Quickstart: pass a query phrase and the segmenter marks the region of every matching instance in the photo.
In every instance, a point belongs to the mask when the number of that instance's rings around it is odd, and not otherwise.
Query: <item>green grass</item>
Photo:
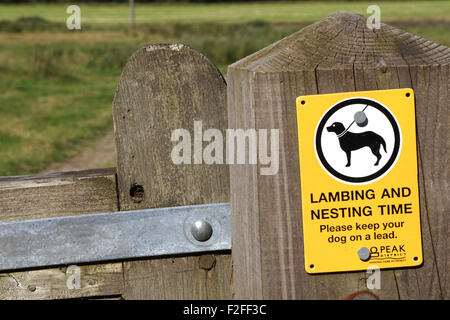
[[[0,6],[0,175],[11,175],[35,173],[46,169],[51,163],[64,161],[99,138],[112,128],[112,102],[117,81],[128,58],[134,51],[148,43],[183,42],[204,53],[225,72],[227,65],[272,43],[316,20],[332,12],[343,9],[364,13],[367,4],[353,3],[335,4],[337,3],[316,3],[205,5],[184,5],[180,6],[158,5],[137,6],[138,28],[132,32],[127,29],[128,13],[126,6],[82,6],[82,31],[68,31],[63,23],[66,17],[64,6],[51,5],[43,6]],[[449,2],[436,2],[426,8],[424,2],[404,3],[380,2],[383,17],[391,17],[392,25],[450,46]],[[405,17],[400,12],[410,6]],[[31,18],[27,16],[41,16],[45,18]],[[390,6],[392,11],[386,10],[384,6]]]
[[[341,10],[351,11],[362,14],[366,14],[366,8],[374,3],[373,1],[361,2],[329,2],[316,1],[312,2],[289,2],[283,3],[277,2],[257,3],[213,4],[184,4],[170,5],[164,4],[156,5],[136,3],[136,22],[141,23],[150,23],[154,24],[169,23],[202,23],[206,22],[227,23],[242,23],[257,20],[262,20],[270,22],[292,22],[313,21],[324,17],[333,12]],[[391,1],[375,3],[381,7],[381,17],[386,20],[407,19],[422,19],[431,17],[435,19],[450,19],[450,1],[414,1],[410,2],[404,1],[399,2]],[[65,12],[67,5],[59,4],[45,5],[19,5],[12,6],[4,5],[0,6],[0,20],[13,20],[23,17],[38,15],[50,21],[65,23],[68,16]],[[98,5],[80,4],[82,16],[82,23],[91,24],[128,24],[129,20],[128,5]]]
[[[90,141],[100,138],[112,125],[110,107],[115,88],[116,76],[112,76],[98,69],[88,75],[83,69],[77,70],[67,63],[73,56],[69,48],[53,45],[45,48],[39,45],[31,48],[29,63],[24,62],[28,56],[20,52],[25,48],[16,48],[16,60],[21,61],[20,65],[10,64],[0,79],[0,151],[0,175],[11,175],[38,172],[53,162],[67,159]],[[63,63],[66,69],[59,69],[59,62]]]
[[[52,163],[64,161],[103,135],[112,128],[112,102],[118,79],[127,60],[135,50],[148,43],[169,42],[184,42],[205,53],[225,71],[227,65],[299,29],[303,25],[283,24],[275,26],[267,23],[257,22],[245,24],[229,24],[225,26],[218,24],[186,25],[172,24],[161,26],[152,25],[142,26],[134,32],[129,32],[127,28],[101,29],[79,32],[58,31],[54,25],[49,25],[44,21],[40,21],[46,25],[47,30],[38,23],[39,32],[30,32],[14,22],[3,27],[10,32],[2,32],[0,23],[0,175],[11,175],[35,173],[43,170]]]

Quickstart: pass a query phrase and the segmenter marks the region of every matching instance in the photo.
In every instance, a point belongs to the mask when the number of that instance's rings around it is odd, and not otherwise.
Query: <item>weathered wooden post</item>
[[[418,268],[386,270],[381,272],[381,289],[371,291],[381,299],[449,299],[450,289],[447,269],[448,253],[448,215],[450,208],[448,193],[449,171],[447,151],[450,145],[448,133],[449,77],[450,49],[417,36],[383,24],[379,30],[368,30],[364,16],[343,12],[338,12],[229,66],[228,71],[228,107],[230,128],[280,129],[279,172],[275,175],[260,175],[257,165],[231,165],[230,171],[233,241],[232,250],[235,299],[343,299],[357,292],[366,290],[366,273],[358,272],[316,275],[308,275],[304,269],[298,148],[295,100],[299,95],[401,88],[413,88],[415,92],[418,135],[420,197],[424,264]]]
[[[117,165],[118,191],[120,210],[128,210],[223,202],[229,202],[229,173],[227,165],[209,165],[204,163],[192,152],[192,164],[175,164],[171,158],[172,150],[175,144],[171,140],[171,133],[178,128],[188,130],[194,140],[194,120],[202,121],[203,128],[225,129],[227,121],[226,98],[226,85],[223,77],[211,61],[200,53],[182,44],[149,45],[137,51],[130,59],[125,67],[119,82],[114,101],[113,114],[118,158]],[[129,299],[222,299],[230,297],[231,260],[229,254],[206,255],[124,262],[124,298]]]

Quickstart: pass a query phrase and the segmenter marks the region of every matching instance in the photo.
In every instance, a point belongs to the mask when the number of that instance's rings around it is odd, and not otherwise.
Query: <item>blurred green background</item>
[[[227,65],[244,57],[334,12],[341,10],[351,11],[368,16],[365,9],[374,2],[344,1],[243,2],[239,3],[186,3],[189,1],[169,1],[165,3],[135,0],[136,28],[129,30],[129,9],[127,1],[87,3],[69,3],[63,0],[45,4],[35,0],[24,1],[2,0],[0,6],[0,175],[15,175],[41,172],[55,162],[64,162],[79,153],[112,130],[112,102],[118,79],[127,60],[134,51],[148,43],[183,42],[207,55],[225,74]],[[380,9],[383,22],[450,47],[450,1],[376,1]],[[69,4],[77,4],[81,9],[81,30],[70,30],[66,29],[67,9]],[[113,160],[105,165],[114,165]]]

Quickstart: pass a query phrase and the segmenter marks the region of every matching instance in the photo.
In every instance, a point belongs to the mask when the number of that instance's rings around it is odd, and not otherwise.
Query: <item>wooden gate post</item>
[[[364,16],[343,12],[338,12],[229,66],[228,71],[228,107],[230,128],[280,129],[279,170],[276,175],[260,175],[258,165],[231,165],[230,170],[233,239],[232,248],[235,299],[343,299],[359,291],[366,291],[366,273],[360,272],[318,275],[308,275],[304,269],[296,111],[295,100],[299,95],[354,91],[405,88],[411,87],[415,90],[418,134],[421,213],[424,264],[418,268],[386,270],[381,272],[381,289],[371,291],[381,299],[448,299],[450,289],[448,271],[448,216],[450,209],[450,201],[448,196],[449,170],[447,151],[449,147],[448,123],[450,49],[417,36],[383,24],[379,30],[368,30]]]
[[[229,202],[229,171],[226,165],[195,164],[200,160],[192,151],[191,164],[174,164],[171,158],[172,151],[177,142],[171,142],[172,132],[177,129],[186,129],[191,135],[192,147],[194,143],[194,121],[201,121],[204,129],[212,128],[223,130],[227,123],[226,96],[226,85],[224,79],[213,63],[200,53],[182,44],[149,45],[137,51],[129,60],[124,69],[118,85],[114,101],[113,114],[118,159],[117,168],[118,192],[120,211],[127,210],[224,202]],[[156,258],[129,262],[124,262],[124,299],[221,299],[230,298],[231,260],[229,253],[223,254],[194,255],[185,257]]]

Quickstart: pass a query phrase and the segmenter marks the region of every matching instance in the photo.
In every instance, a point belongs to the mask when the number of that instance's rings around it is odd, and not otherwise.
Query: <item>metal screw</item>
[[[198,241],[199,241],[203,242],[208,240],[212,236],[213,230],[211,224],[204,220],[198,220],[193,223],[193,224],[191,228],[191,232],[194,238]]]
[[[354,119],[356,123],[359,127],[363,127],[367,125],[368,123],[368,119],[364,112],[363,111],[359,111],[354,114]]]
[[[34,292],[36,291],[36,286],[32,285],[29,285],[28,288],[29,291]]]
[[[363,261],[366,261],[370,259],[371,254],[368,248],[366,247],[362,247],[358,250],[358,254],[359,258]]]

